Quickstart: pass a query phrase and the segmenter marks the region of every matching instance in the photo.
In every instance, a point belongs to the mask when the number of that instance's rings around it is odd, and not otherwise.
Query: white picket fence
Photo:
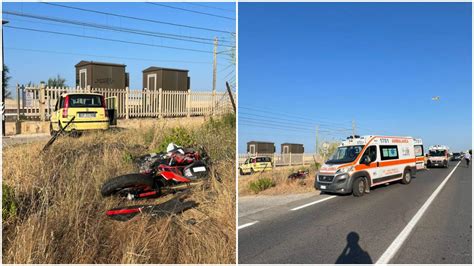
[[[238,161],[239,165],[243,165],[246,159],[255,156],[264,156],[272,158],[273,163],[274,167],[283,166],[288,166],[307,165],[314,164],[315,161],[321,163],[323,160],[320,155],[313,154],[307,153],[288,153],[284,154],[276,153],[264,154],[260,153],[256,154],[244,153],[239,155]]]
[[[161,89],[157,90],[130,90],[128,87],[124,89],[99,88],[59,87],[48,87],[43,85],[30,87],[17,85],[17,115],[27,119],[34,119],[47,120],[54,110],[56,103],[60,96],[65,93],[86,92],[93,92],[102,94],[106,98],[106,102],[110,105],[114,104],[117,111],[117,118],[134,118],[155,117],[159,118],[166,117],[178,117],[212,115],[216,115],[232,111],[232,107],[229,95],[225,92],[191,91],[166,91]]]

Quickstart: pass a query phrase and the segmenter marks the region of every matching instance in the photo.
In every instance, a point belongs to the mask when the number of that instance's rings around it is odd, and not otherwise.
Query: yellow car
[[[51,115],[50,124],[50,131],[52,135],[56,132],[65,127],[70,120],[74,117],[74,119],[64,131],[76,134],[81,131],[94,130],[107,130],[109,127],[109,120],[104,96],[97,93],[69,93],[61,95],[56,104],[54,111]]]
[[[256,157],[251,157],[246,160],[239,168],[240,173],[241,175],[248,174],[252,174],[256,172],[269,171],[273,170],[272,169],[272,159],[269,157],[258,156]]]

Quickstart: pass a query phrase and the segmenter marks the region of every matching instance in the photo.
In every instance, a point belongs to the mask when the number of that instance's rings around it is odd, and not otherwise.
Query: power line
[[[83,22],[75,20],[70,20],[59,18],[29,14],[15,12],[9,11],[3,11],[4,14],[31,18],[41,20],[53,21],[58,23],[62,23],[76,25],[115,31],[154,37],[162,38],[198,43],[210,45],[214,44],[211,42],[200,41],[203,40],[212,40],[212,39],[193,37],[182,35],[171,34],[159,32],[146,31],[137,29],[111,26],[100,24]],[[230,47],[234,47],[230,45],[221,44],[221,46]]]
[[[259,117],[272,120],[278,120],[279,122],[286,123],[302,125],[308,125],[308,123],[301,124],[303,123],[296,121],[294,120],[296,119],[286,119],[281,116],[275,117],[277,116],[262,115],[260,114],[250,113],[239,111],[239,114],[244,114]],[[338,131],[339,130],[345,131],[347,130],[351,130],[348,128],[338,128],[322,124],[319,124],[319,126],[328,130]]]
[[[264,112],[267,117],[276,117],[281,119],[282,117],[285,118],[291,118],[291,121],[298,120],[306,122],[314,123],[315,124],[319,124],[323,127],[337,129],[346,129],[345,124],[341,123],[333,122],[323,123],[319,120],[308,119],[308,118],[279,112],[274,112],[267,110],[242,106],[239,106],[239,109],[244,109],[252,111],[260,112]],[[345,127],[338,126],[338,124],[342,125]],[[290,119],[285,119],[288,120]]]
[[[273,129],[288,132],[288,131],[295,132],[302,134],[313,135],[314,133],[314,131],[309,131],[297,129],[281,127],[273,125],[267,125],[255,122],[249,121],[240,121],[240,118],[239,121],[239,125],[263,128],[269,129]],[[334,134],[331,136],[342,136],[342,134]]]
[[[168,62],[184,63],[195,64],[212,64],[212,62],[187,61],[177,60],[168,60],[158,59],[142,58],[126,57],[122,57],[107,55],[87,54],[81,53],[77,53],[61,51],[45,50],[33,49],[21,48],[5,47],[6,50],[15,50],[19,51],[36,52],[40,53],[61,54],[65,54],[83,56],[87,56],[98,57],[107,58],[122,59],[129,60],[146,61],[157,62],[155,61]]]
[[[258,108],[253,107],[239,106],[239,108],[244,109],[251,110],[259,112],[263,112],[266,114],[272,114],[280,116],[292,117],[291,118],[314,123],[325,123],[329,126],[330,124],[334,124],[330,126],[335,128],[339,125],[343,126],[347,126],[346,123],[338,122],[322,122],[325,120],[308,119],[307,116],[301,116],[280,112],[272,111],[268,109]],[[347,122],[350,123],[351,121]]]
[[[233,32],[222,30],[203,27],[199,27],[190,25],[180,24],[169,22],[164,21],[156,20],[141,18],[130,16],[117,14],[113,13],[94,10],[76,7],[59,4],[55,3],[45,2],[39,2],[41,3],[54,6],[78,10],[86,12],[94,13],[112,16],[130,19],[135,20],[144,21],[154,23],[167,25],[186,28],[190,28],[192,29],[209,31],[214,32],[228,33],[232,33]]]
[[[243,113],[244,117],[245,117],[249,116],[254,119],[256,119],[253,117],[260,117],[265,119],[259,119],[262,121],[269,121],[287,125],[288,124],[302,127],[313,128],[313,125],[309,125],[308,123],[302,123],[292,120],[286,119],[274,118],[262,115],[248,113],[240,111],[239,114],[239,118]],[[338,131],[343,132],[351,130],[349,128],[339,129],[333,129],[322,126],[324,130],[336,132]]]
[[[311,133],[308,131],[304,131],[291,129],[287,129],[278,127],[263,125],[257,123],[241,121],[239,119],[239,126],[243,125],[246,126],[258,127],[262,128],[273,129],[284,131],[302,132],[304,132]]]
[[[315,132],[309,127],[304,127],[293,125],[289,126],[285,125],[282,125],[281,123],[269,121],[264,121],[250,118],[244,117],[239,116],[239,121],[242,119],[247,122],[253,122],[258,124],[274,126],[283,128],[284,129],[294,129],[307,131],[311,132]],[[332,131],[324,130],[320,130],[320,132],[332,133],[330,132]]]
[[[145,43],[128,41],[116,39],[111,39],[107,38],[97,37],[86,35],[82,35],[67,33],[53,31],[41,30],[37,29],[27,28],[12,26],[5,26],[3,27],[22,30],[37,32],[40,32],[53,34],[83,38],[101,40],[115,42],[131,44],[138,45],[146,46],[163,48],[170,49],[187,51],[205,53],[211,53],[213,52],[209,51],[187,48],[170,46],[161,45],[157,45]]]
[[[160,3],[150,2],[146,2],[149,4],[160,6],[172,9],[180,10],[182,11],[194,13],[204,15],[220,18],[231,20],[234,20],[235,22],[235,18],[224,16],[208,13],[189,9],[172,6]]]
[[[192,5],[208,8],[218,10],[229,12],[231,12],[235,13],[235,10],[223,8],[211,6],[200,3],[192,2],[186,2],[187,4]]]
[[[232,76],[235,76],[235,72],[234,74],[235,70],[233,68],[224,78],[225,81],[226,79]]]

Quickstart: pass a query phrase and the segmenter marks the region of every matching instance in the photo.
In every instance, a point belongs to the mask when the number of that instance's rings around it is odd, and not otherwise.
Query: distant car
[[[273,170],[272,169],[272,165],[273,166],[271,157],[265,156],[254,156],[256,157],[251,157],[247,159],[246,160],[239,168],[239,171],[241,175],[248,174],[252,174],[256,172],[260,172]]]
[[[462,157],[461,153],[455,153],[457,152],[453,153],[452,158],[451,156],[451,161],[458,161],[462,159]]]
[[[64,129],[66,132],[75,133],[91,130],[107,130],[109,127],[109,119],[107,113],[105,99],[103,95],[96,93],[69,93],[61,95],[56,104],[54,111],[51,115],[50,124],[50,133],[53,134],[66,126],[69,121],[74,117],[74,119],[68,127]]]

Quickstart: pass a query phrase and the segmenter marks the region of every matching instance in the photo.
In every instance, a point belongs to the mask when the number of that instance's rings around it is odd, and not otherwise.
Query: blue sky
[[[275,142],[278,151],[282,142],[303,143],[307,152],[315,151],[315,125],[320,124],[320,141],[338,140],[351,134],[352,123],[354,119],[357,134],[382,134],[421,137],[425,145],[446,144],[453,150],[467,150],[471,145],[472,124],[471,113],[471,3],[239,3],[239,152],[245,152],[247,140],[262,140]],[[433,101],[432,96],[440,96],[440,101]]]
[[[75,86],[75,64],[82,60],[127,64],[126,71],[130,73],[130,89],[142,89],[142,70],[150,66],[189,69],[192,90],[212,90],[212,84],[212,45],[146,36],[54,22],[4,14],[2,18],[10,21],[9,26],[61,32],[137,42],[202,50],[211,52],[207,53],[194,52],[153,47],[58,35],[40,32],[33,32],[8,28],[4,28],[5,62],[10,70],[11,79],[9,87],[31,81],[37,83],[59,74],[66,78],[68,85]],[[74,20],[116,27],[124,27],[149,31],[214,39],[215,36],[232,42],[232,34],[171,26],[121,18],[108,15],[91,13],[39,3],[28,3],[3,3],[3,10],[70,20]],[[236,21],[169,8],[146,3],[84,3],[58,3],[65,5],[155,20],[234,32]],[[235,18],[235,3],[162,3],[171,6]],[[228,57],[224,55],[218,55],[217,90],[225,90],[225,76],[229,75],[226,80],[233,76]],[[227,46],[218,50],[228,50]]]

